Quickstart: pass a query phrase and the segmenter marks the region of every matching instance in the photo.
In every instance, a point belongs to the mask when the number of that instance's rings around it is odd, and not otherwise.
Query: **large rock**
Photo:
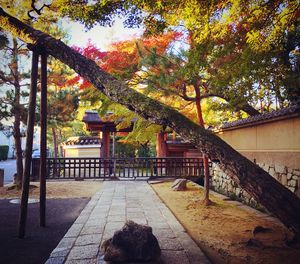
[[[187,184],[187,180],[185,179],[176,179],[172,185],[171,188],[175,191],[183,191],[187,189],[186,184]]]
[[[103,242],[101,247],[104,252],[104,260],[107,261],[117,262],[136,261],[145,261],[156,260],[160,257],[161,251],[157,240],[155,236],[153,235],[151,226],[140,225],[132,221],[127,221],[121,230],[115,232],[113,237]]]

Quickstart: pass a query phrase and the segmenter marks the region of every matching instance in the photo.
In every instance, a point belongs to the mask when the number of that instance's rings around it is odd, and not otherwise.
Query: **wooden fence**
[[[97,158],[47,158],[46,178],[51,179],[81,179],[113,178],[132,178],[167,177],[189,177],[193,176],[198,177],[203,177],[203,160],[200,158],[179,158],[111,158],[107,159]],[[36,180],[39,176],[39,159],[33,159],[32,164],[32,177]]]

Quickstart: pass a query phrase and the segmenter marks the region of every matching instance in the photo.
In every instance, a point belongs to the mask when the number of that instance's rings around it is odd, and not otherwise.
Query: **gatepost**
[[[2,168],[0,168],[0,187],[3,187],[4,185],[4,169]]]

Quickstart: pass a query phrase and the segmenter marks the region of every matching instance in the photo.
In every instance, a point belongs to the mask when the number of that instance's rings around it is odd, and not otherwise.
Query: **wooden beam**
[[[47,54],[43,52],[41,55],[41,95],[40,118],[40,125],[41,129],[40,138],[40,166],[39,170],[40,180],[40,226],[45,228],[46,224],[46,165],[47,159],[46,161],[47,155]]]
[[[29,105],[27,123],[26,145],[25,154],[25,163],[23,175],[22,193],[20,207],[19,225],[18,234],[18,238],[24,238],[25,234],[26,226],[27,215],[28,201],[29,192],[30,176],[32,157],[32,150],[33,140],[35,115],[36,101],[37,86],[38,70],[38,65],[39,55],[37,50],[33,50],[32,60],[31,79],[31,83],[29,99]]]

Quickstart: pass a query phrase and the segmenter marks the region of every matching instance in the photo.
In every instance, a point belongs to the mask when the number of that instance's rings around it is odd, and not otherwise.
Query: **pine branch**
[[[4,72],[0,70],[0,80],[4,81],[2,82],[8,84],[14,85],[16,84],[12,81],[7,77],[6,77]]]

